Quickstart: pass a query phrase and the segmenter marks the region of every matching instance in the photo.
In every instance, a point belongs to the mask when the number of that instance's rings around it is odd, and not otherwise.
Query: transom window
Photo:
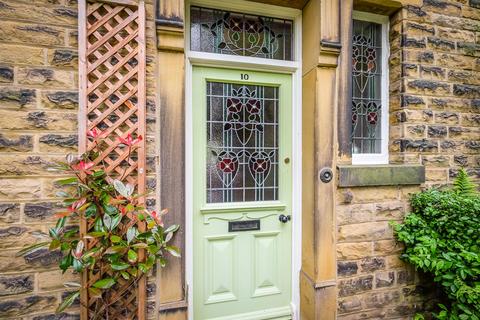
[[[363,164],[388,163],[388,89],[387,80],[388,72],[387,59],[388,55],[387,38],[387,28],[388,18],[384,16],[355,12],[353,21],[352,44],[352,150],[352,163]]]
[[[281,60],[293,60],[293,21],[289,20],[255,15],[246,14],[214,9],[192,6],[190,10],[191,29],[190,36],[191,41],[190,46],[192,51],[196,51],[263,58]]]

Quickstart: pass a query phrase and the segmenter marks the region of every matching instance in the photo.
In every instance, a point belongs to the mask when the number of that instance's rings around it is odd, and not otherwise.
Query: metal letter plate
[[[260,230],[260,220],[247,220],[245,221],[237,221],[229,222],[228,232],[232,232],[245,231]]]

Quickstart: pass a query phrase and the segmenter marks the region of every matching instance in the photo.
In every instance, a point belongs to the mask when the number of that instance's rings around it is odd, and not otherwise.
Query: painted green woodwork
[[[292,174],[291,161],[283,161],[291,156],[291,141],[292,137],[291,118],[292,84],[290,75],[203,67],[194,67],[192,85],[193,169],[193,289],[194,319],[202,320],[211,319],[221,320],[290,319],[292,293],[291,282],[292,222],[281,223],[278,218],[280,214],[291,215]],[[278,170],[279,188],[279,196],[277,201],[221,203],[206,203],[206,189],[207,133],[206,129],[207,101],[206,97],[207,81],[274,86],[279,87],[279,166]],[[228,221],[259,219],[261,223],[261,229],[257,231],[228,232]],[[241,74],[248,74],[248,81],[241,80]]]

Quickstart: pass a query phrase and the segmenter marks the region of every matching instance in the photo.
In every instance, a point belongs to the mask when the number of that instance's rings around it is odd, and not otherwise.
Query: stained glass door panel
[[[278,200],[278,87],[226,83],[218,82],[208,82],[206,95],[207,99],[207,202],[211,203],[220,202],[234,202]]]
[[[291,75],[200,67],[193,67],[192,119],[193,205],[193,307],[194,319],[209,320],[240,319],[244,320],[291,319],[291,301],[292,297],[291,278],[292,222],[279,218],[293,215],[291,211],[292,179],[291,146],[292,132],[291,127],[292,93]]]

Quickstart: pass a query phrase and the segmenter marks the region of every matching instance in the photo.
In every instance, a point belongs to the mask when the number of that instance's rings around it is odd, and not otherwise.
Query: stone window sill
[[[425,167],[421,165],[337,165],[339,179],[338,186],[343,187],[372,186],[412,185],[419,185],[425,182]]]

